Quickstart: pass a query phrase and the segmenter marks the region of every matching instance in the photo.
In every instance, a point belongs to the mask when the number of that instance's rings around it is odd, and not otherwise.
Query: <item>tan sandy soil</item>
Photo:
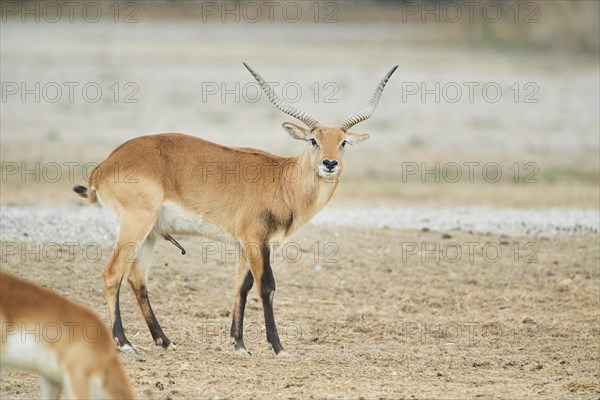
[[[399,398],[464,397],[531,398],[591,398],[600,395],[598,363],[600,346],[599,310],[600,286],[598,236],[543,239],[529,237],[509,238],[450,231],[445,239],[440,232],[334,229],[309,226],[291,241],[304,250],[298,262],[294,262],[296,245],[289,247],[287,262],[277,255],[274,265],[278,288],[274,306],[284,346],[292,355],[291,360],[275,358],[265,339],[261,305],[253,290],[249,298],[246,323],[246,342],[252,354],[249,358],[234,355],[228,336],[233,289],[233,266],[218,255],[202,256],[202,238],[181,238],[189,254],[183,257],[167,242],[158,245],[157,258],[149,282],[151,300],[165,331],[179,346],[175,353],[155,347],[128,288],[122,297],[123,315],[131,341],[143,354],[121,356],[137,396],[151,395],[155,398]],[[36,262],[33,255],[9,255],[1,268],[48,285],[73,300],[89,305],[107,321],[100,271],[110,252],[105,248],[98,263],[86,262],[78,251],[71,262],[64,253],[56,263]],[[0,391],[1,398],[31,398],[39,395],[37,376],[20,372],[5,371]],[[485,245],[501,248],[501,259],[493,263],[494,253],[482,254]],[[454,263],[451,244],[465,251]],[[470,262],[466,242],[476,242]],[[314,244],[318,240],[320,251],[315,263]],[[440,251],[431,254],[424,251],[437,245]]]

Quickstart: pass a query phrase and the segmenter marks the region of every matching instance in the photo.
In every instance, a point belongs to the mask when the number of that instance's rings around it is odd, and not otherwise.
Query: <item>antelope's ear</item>
[[[281,125],[287,133],[293,138],[298,140],[302,140],[306,141],[310,139],[310,131],[306,128],[301,127],[289,122],[286,122]]]
[[[356,144],[366,140],[370,137],[368,134],[363,134],[351,132],[348,132],[345,139],[346,140],[351,144]]]

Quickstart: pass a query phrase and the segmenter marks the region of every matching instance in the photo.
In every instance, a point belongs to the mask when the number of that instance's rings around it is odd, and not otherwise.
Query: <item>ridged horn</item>
[[[243,64],[253,76],[259,84],[271,103],[277,108],[283,112],[301,121],[308,126],[311,131],[318,127],[320,125],[318,121],[308,114],[300,111],[288,103],[280,99],[266,83],[260,74],[255,71],[247,64],[244,61]]]
[[[387,73],[381,81],[371,99],[367,107],[361,112],[345,119],[340,123],[340,128],[346,131],[355,125],[371,117],[375,110],[379,101],[381,95],[385,86],[392,75],[395,71],[399,65],[396,65]]]

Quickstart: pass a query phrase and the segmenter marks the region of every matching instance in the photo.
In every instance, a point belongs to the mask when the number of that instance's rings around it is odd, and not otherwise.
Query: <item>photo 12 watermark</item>
[[[401,22],[440,23],[485,23],[492,24],[504,22],[531,24],[539,22],[540,12],[540,6],[534,1],[451,1],[407,0],[400,3]]]
[[[411,81],[405,81],[401,83],[401,99],[402,103],[416,102],[425,103],[462,103],[466,102],[471,103],[482,102],[492,104],[499,103],[503,100],[517,104],[536,104],[540,102],[538,95],[540,91],[540,85],[536,82],[513,82],[509,84],[490,81],[486,82],[468,81],[459,82],[455,81],[442,82],[438,81]]]
[[[430,321],[400,321],[401,343],[417,345],[466,345],[470,346],[477,345],[523,345],[541,339],[541,329],[539,325],[535,324],[514,323],[510,325],[494,322],[468,321],[446,321],[442,322]]]
[[[203,23],[214,21],[219,21],[223,23],[271,23],[280,22],[293,23],[306,22],[330,24],[339,22],[338,18],[339,6],[337,1],[242,1],[203,1],[197,3],[201,8],[201,19]]]
[[[506,163],[502,163],[494,161],[483,162],[477,161],[472,161],[425,162],[405,161],[401,163],[401,179],[402,183],[406,183],[410,181],[418,181],[422,183],[473,183],[480,182],[493,184],[502,181],[503,179],[514,183],[531,184],[539,183],[538,174],[540,168],[538,163],[530,161]]]
[[[275,262],[279,260],[288,263],[297,263],[304,260],[314,263],[336,264],[341,261],[337,256],[340,250],[339,243],[330,241],[324,242],[317,241],[312,243],[300,243],[293,241],[286,241],[282,243],[278,242],[267,242],[266,245],[270,250],[269,257],[269,262]],[[251,261],[255,258],[261,257],[263,248],[265,244],[256,242],[243,244],[239,243],[232,244],[213,241],[201,241],[202,262],[206,262],[211,259],[216,259],[222,262],[239,262],[244,258]]]
[[[96,82],[78,82],[74,81],[52,82],[26,82],[2,81],[0,91],[0,96],[2,103],[18,102],[25,103],[97,103],[101,101],[108,101],[118,104],[135,104],[140,102],[138,96],[140,88],[136,82],[114,82],[107,84]]]
[[[532,241],[523,242],[515,241],[488,241],[484,242],[472,241],[449,241],[425,241],[415,242],[409,241],[400,243],[400,250],[402,263],[428,262],[456,264],[465,262],[471,264],[482,261],[486,264],[494,264],[500,262],[503,258],[515,264],[525,264],[538,263],[539,243]]]
[[[130,1],[124,2],[118,1],[9,1],[0,2],[0,10],[2,17],[2,24],[11,21],[18,21],[22,23],[58,23],[62,22],[73,23],[81,21],[88,23],[110,22],[117,23],[126,23],[130,24],[139,22],[140,2]]]
[[[67,182],[72,184],[83,182],[87,184],[93,176],[92,184],[104,177],[114,183],[127,183],[134,184],[140,181],[136,178],[138,169],[137,164],[132,162],[123,164],[116,163],[100,172],[93,174],[93,172],[100,163],[94,162],[83,163],[76,161],[67,161],[57,162],[53,161],[45,162],[19,162],[5,161],[0,164],[1,178],[1,183],[38,183],[43,182],[48,183]]]
[[[266,82],[272,90],[279,93],[280,98],[289,103],[298,103],[302,99],[308,99],[316,103],[338,103],[339,84],[335,82],[324,82],[326,83],[314,82],[306,87],[297,82],[288,82],[284,83],[276,82]],[[218,101],[222,103],[233,102],[238,103],[242,102],[253,103],[260,101],[263,96],[263,92],[260,86],[257,82],[236,82],[232,83],[222,82],[202,82],[201,89],[201,98],[203,103]]]
[[[78,321],[44,322],[14,322],[0,321],[1,326],[0,331],[2,334],[0,340],[2,344],[15,341],[22,343],[55,343],[60,341],[70,343],[74,343],[80,340],[90,343],[96,343],[102,338],[105,328],[98,323],[94,322],[87,322],[84,324]]]

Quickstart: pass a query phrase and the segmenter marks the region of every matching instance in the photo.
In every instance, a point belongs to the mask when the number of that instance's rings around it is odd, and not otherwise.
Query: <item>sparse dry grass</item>
[[[138,397],[151,393],[154,398],[266,398],[373,398],[428,397],[569,398],[594,397],[600,393],[598,364],[600,347],[599,312],[600,282],[598,236],[544,239],[528,237],[512,238],[454,232],[444,240],[439,232],[333,229],[311,226],[300,232],[294,240],[305,250],[299,262],[284,262],[279,255],[273,264],[279,288],[274,303],[283,343],[294,358],[280,361],[269,349],[264,336],[261,305],[253,290],[249,298],[246,323],[246,342],[253,355],[245,359],[233,354],[228,337],[233,289],[233,266],[211,255],[203,264],[199,237],[180,240],[189,252],[184,258],[168,243],[160,243],[149,283],[151,300],[167,334],[180,345],[176,352],[166,352],[154,346],[128,287],[121,301],[130,339],[144,354],[122,358]],[[89,305],[107,320],[100,272],[109,252],[96,264],[85,263],[79,255],[73,262],[47,263],[23,262],[15,255],[2,264],[4,269],[48,285],[73,300]],[[423,263],[421,254],[401,256],[402,242],[426,243],[430,246],[452,243],[478,242],[472,263],[466,255],[454,264],[428,255]],[[3,376],[0,394],[2,398],[30,398],[39,395],[36,376],[8,370]],[[310,247],[316,240],[338,244],[337,263],[318,262],[322,270],[314,270],[314,255]],[[522,251],[516,263],[511,248],[516,241],[521,247],[530,242],[538,244],[537,262],[528,263]],[[503,250],[500,262],[486,262],[479,250],[487,243],[497,243]]]

